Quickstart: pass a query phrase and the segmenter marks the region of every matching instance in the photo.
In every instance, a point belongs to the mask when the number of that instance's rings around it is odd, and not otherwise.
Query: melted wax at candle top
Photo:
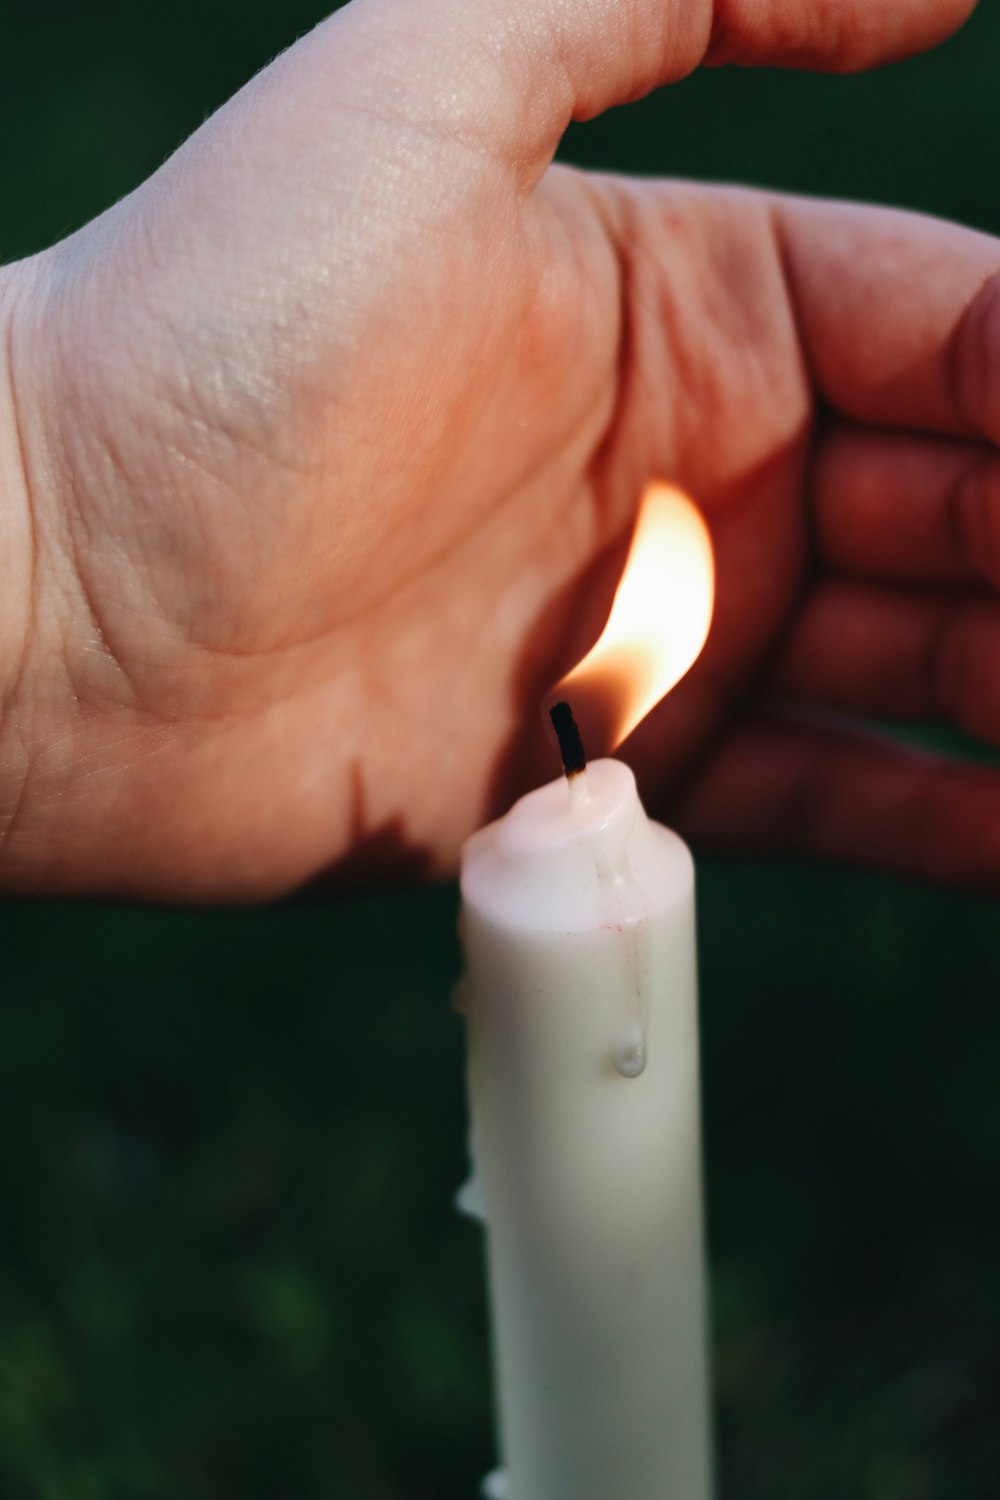
[[[648,1026],[651,983],[649,948],[642,935],[654,904],[660,906],[663,892],[645,867],[650,825],[639,800],[632,771],[616,760],[599,760],[570,782],[562,778],[524,796],[504,819],[473,836],[467,847],[463,879],[472,899],[480,881],[490,886],[493,919],[540,931],[612,929],[621,945],[621,985],[617,999],[609,995],[609,1032],[605,1056],[616,1074],[624,1079],[638,1079],[648,1064]],[[498,873],[516,866],[518,880],[496,879]],[[687,852],[677,840],[678,858],[689,861]],[[572,907],[567,909],[567,890],[572,890]],[[503,906],[508,893],[512,905],[508,913]]]

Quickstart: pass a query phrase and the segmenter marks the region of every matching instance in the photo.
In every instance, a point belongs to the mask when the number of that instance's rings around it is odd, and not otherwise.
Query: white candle
[[[459,1202],[486,1219],[497,1403],[504,1473],[492,1477],[487,1493],[517,1500],[707,1500],[711,1487],[703,1264],[693,864],[683,841],[645,816],[631,771],[617,760],[601,760],[583,772],[582,746],[563,742],[569,775],[524,797],[510,812],[468,840],[462,857],[462,889],[474,1175]],[[645,495],[633,544],[607,627],[593,650],[559,687],[616,744],[696,660],[709,630],[713,588],[712,551],[704,523],[688,499],[670,486],[656,484]]]
[[[500,1442],[511,1500],[706,1500],[710,1487],[702,1236],[693,866],[680,838],[646,817],[627,766],[604,759],[571,784],[564,778],[523,798],[505,818],[481,831],[465,846],[462,879],[470,1090],[477,1171],[486,1220]]]

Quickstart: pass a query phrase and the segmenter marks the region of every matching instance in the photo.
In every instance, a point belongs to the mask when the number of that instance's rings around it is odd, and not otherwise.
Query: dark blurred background
[[[0,1500],[469,1500],[493,1459],[478,1234],[450,1209],[464,1171],[462,1037],[446,997],[457,968],[454,890],[242,914],[155,913],[84,905],[0,905]],[[992,904],[842,871],[702,861],[700,896],[708,1189],[721,1464],[726,1500],[995,1500],[1000,1490],[1000,1239],[993,1210],[1000,1157],[1000,926]],[[986,4],[963,36],[933,57],[850,81],[720,71],[571,133],[563,154],[580,163],[729,180],[909,205],[1000,232],[1000,6]],[[4,10],[0,71],[0,259],[31,253],[77,226],[143,179],[223,99],[324,13],[308,0],[175,0],[169,7],[108,0],[99,8],[54,1]]]

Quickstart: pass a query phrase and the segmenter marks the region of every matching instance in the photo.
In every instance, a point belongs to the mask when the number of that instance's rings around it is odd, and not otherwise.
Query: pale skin
[[[911,755],[838,721],[937,717],[1000,745],[1000,242],[955,226],[890,212],[685,185],[598,178],[549,165],[565,125],[684,75],[707,59],[850,70],[932,46],[967,18],[969,0],[506,0],[355,0],[252,82],[138,192],[54,250],[0,273],[0,885],[8,892],[205,901],[277,898],[331,871],[346,880],[454,870],[463,837],[553,767],[537,716],[538,699],[597,635],[643,482],[660,475],[685,486],[703,508],[717,549],[717,616],[703,659],[625,748],[650,803],[703,846],[831,857],[987,889],[1000,886],[1000,773]]]

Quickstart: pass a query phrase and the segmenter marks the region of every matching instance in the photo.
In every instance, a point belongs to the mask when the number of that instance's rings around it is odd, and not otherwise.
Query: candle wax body
[[[627,766],[600,760],[585,773],[586,790],[562,780],[526,796],[507,816],[470,839],[463,854],[462,881],[474,1186],[486,1223],[500,1445],[510,1500],[706,1500],[711,1488],[705,1340],[693,864],[684,842],[646,817]]]

